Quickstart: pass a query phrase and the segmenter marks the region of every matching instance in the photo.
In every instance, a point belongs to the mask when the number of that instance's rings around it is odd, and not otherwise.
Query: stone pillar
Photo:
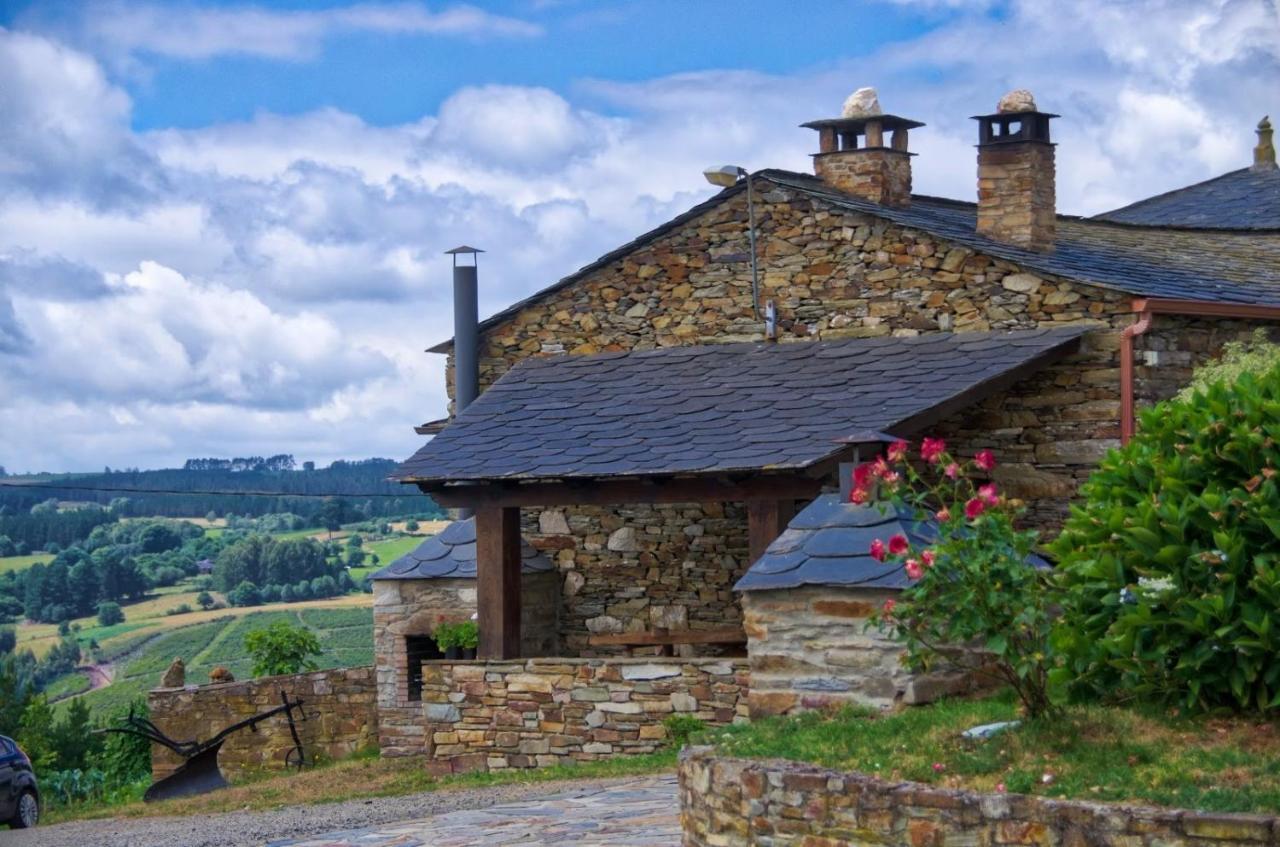
[[[1055,155],[1053,145],[1037,141],[979,145],[978,162],[978,197],[977,232],[986,237],[1026,249],[1044,252],[1053,250],[1056,228],[1055,205]]]
[[[876,203],[898,207],[909,206],[911,191],[911,171],[910,154],[904,150],[878,147],[853,149],[819,154],[814,157],[815,174],[825,182],[837,189]]]

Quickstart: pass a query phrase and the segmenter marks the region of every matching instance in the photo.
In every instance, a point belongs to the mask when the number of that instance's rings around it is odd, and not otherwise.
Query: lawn
[[[1097,706],[1068,707],[1059,719],[1029,722],[984,741],[968,741],[959,734],[967,728],[1018,717],[1012,697],[970,701],[949,701],[885,716],[850,710],[828,719],[815,714],[764,720],[711,732],[708,739],[729,755],[759,758],[785,758],[877,775],[889,780],[908,780],[995,792],[1001,784],[1009,792],[1114,802],[1132,802],[1215,811],[1280,812],[1280,736],[1275,723],[1254,719],[1193,719],[1156,711]]]
[[[299,773],[278,774],[248,781],[214,793],[147,804],[136,802],[122,806],[76,806],[68,808],[51,808],[42,820],[47,823],[86,818],[164,816],[196,816],[225,812],[279,809],[284,806],[329,803],[361,798],[403,795],[427,791],[444,791],[503,784],[530,784],[576,779],[596,779],[671,771],[676,764],[675,750],[665,750],[658,753],[535,769],[518,769],[437,777],[429,775],[419,759],[380,759],[368,754]]]
[[[43,564],[53,560],[54,555],[46,553],[37,553],[32,555],[0,557],[0,573],[22,570],[35,564]]]

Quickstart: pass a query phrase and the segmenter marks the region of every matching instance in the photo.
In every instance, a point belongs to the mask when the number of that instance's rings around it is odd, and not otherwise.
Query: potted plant
[[[462,658],[462,649],[459,625],[445,622],[440,624],[436,629],[434,635],[437,645],[443,652],[446,660],[457,660]]]
[[[474,660],[477,654],[478,642],[478,625],[473,619],[459,624],[454,628],[462,653],[462,658],[468,660]]]

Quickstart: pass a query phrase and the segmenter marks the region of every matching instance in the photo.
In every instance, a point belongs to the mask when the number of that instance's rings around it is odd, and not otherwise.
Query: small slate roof
[[[1088,326],[1007,332],[931,333],[922,336],[786,343],[745,343],[680,347],[580,356],[532,357],[519,362],[393,474],[403,482],[447,482],[638,476],[804,469],[836,455],[844,447],[836,441],[860,430],[903,431],[929,423],[928,416],[951,413],[1043,364],[1072,352]]]
[[[887,504],[858,505],[840,501],[838,493],[823,494],[798,513],[733,588],[737,591],[786,589],[809,585],[901,589],[912,585],[900,563],[876,561],[869,553],[872,542],[878,538],[886,542],[892,535],[900,533],[906,536],[915,550],[931,544],[937,539],[937,525],[931,521],[917,521],[908,511],[899,511]],[[1031,555],[1026,562],[1033,567],[1048,568],[1048,563],[1039,556]]]
[[[475,518],[469,518],[452,523],[436,535],[423,541],[418,547],[371,575],[371,580],[393,580],[448,578],[476,578],[476,539]],[[521,538],[522,572],[526,574],[548,572],[554,568],[550,560]]]
[[[1151,197],[1096,216],[1094,220],[1153,226],[1170,226],[1218,229],[1280,229],[1280,170],[1244,168],[1206,181]]]

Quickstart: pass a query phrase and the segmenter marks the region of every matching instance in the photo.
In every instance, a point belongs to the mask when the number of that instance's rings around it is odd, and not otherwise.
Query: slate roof
[[[752,177],[803,192],[822,202],[881,217],[1025,266],[1029,270],[1053,274],[1138,296],[1280,306],[1280,189],[1266,171],[1254,178],[1237,171],[1219,178],[1227,182],[1207,190],[1195,185],[1093,218],[1058,216],[1057,248],[1049,254],[1027,251],[976,235],[976,204],[915,194],[909,207],[901,209],[877,204],[829,187],[813,175],[767,168]],[[482,321],[481,332],[503,322],[542,297],[566,287],[672,231],[746,189],[744,180]],[[1153,211],[1147,219],[1124,220],[1119,214],[1185,191],[1194,196],[1177,204],[1190,208],[1198,191],[1211,192],[1221,213],[1213,229],[1177,229]],[[1262,186],[1261,196],[1256,196],[1258,223],[1238,224],[1245,215],[1243,191],[1247,185]],[[453,340],[449,339],[428,348],[428,352],[448,353]],[[1236,225],[1268,229],[1236,231]],[[767,191],[769,186],[756,183],[757,192]],[[1133,226],[1137,223],[1163,226]]]
[[[1143,225],[1191,227],[1217,229],[1280,229],[1280,170],[1274,168],[1259,170],[1243,168],[1200,183],[1171,191],[1095,216],[1094,220]]]
[[[865,430],[908,432],[933,421],[928,416],[947,414],[1071,351],[1087,326],[990,333],[931,333],[920,336],[788,343],[747,343],[694,346],[580,356],[533,357],[523,360],[499,379],[448,426],[396,470],[394,477],[404,481],[438,482],[666,475],[807,468],[833,456],[843,447],[835,440]]]
[[[915,550],[930,544],[938,537],[935,523],[916,521],[909,512],[899,512],[888,506],[862,505],[840,502],[838,494],[823,494],[798,513],[733,588],[737,591],[786,589],[809,585],[901,589],[913,584],[899,563],[877,561],[868,554],[874,539],[887,540],[896,533],[905,534]],[[1033,555],[1027,562],[1036,567],[1048,567],[1043,559]]]
[[[371,580],[455,578],[476,578],[476,533],[474,517],[452,523],[436,535],[423,541],[418,547],[371,575]],[[522,573],[528,574],[552,571],[553,566],[549,559],[521,538]]]

